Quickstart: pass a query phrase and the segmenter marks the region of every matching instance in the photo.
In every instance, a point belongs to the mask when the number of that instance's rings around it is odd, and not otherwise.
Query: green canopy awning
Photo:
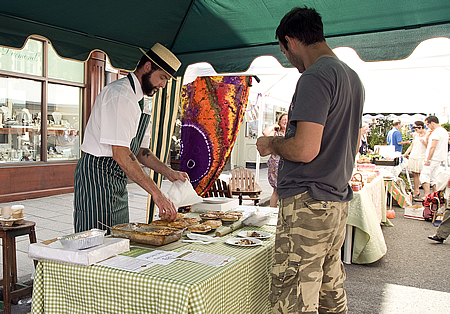
[[[304,5],[316,8],[323,18],[325,34],[330,47],[345,46],[353,47],[364,60],[383,60],[403,58],[409,55],[419,42],[425,39],[440,36],[450,37],[450,0],[381,0],[377,1],[357,0],[310,0],[300,2],[296,0],[212,0],[118,1],[114,0],[78,1],[24,1],[4,1],[0,7],[0,46],[21,48],[30,35],[40,35],[48,38],[60,56],[85,61],[93,50],[102,50],[109,56],[111,64],[117,68],[133,70],[141,54],[138,48],[148,49],[156,42],[160,42],[178,55],[183,64],[179,74],[183,73],[186,66],[192,63],[204,61],[211,63],[218,72],[237,72],[246,70],[254,58],[261,55],[272,55],[278,58],[283,65],[289,65],[279,49],[275,36],[275,30],[284,14],[295,6]]]

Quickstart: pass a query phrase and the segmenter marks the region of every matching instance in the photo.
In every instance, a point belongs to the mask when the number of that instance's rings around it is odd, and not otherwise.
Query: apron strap
[[[134,92],[136,93],[134,81],[131,75],[131,71],[127,76],[127,77],[130,82],[130,84]],[[144,105],[144,98],[142,98],[138,103],[141,109],[141,113],[143,111]]]

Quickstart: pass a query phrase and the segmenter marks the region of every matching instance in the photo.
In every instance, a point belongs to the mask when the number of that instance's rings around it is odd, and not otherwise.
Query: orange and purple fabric
[[[214,77],[199,77],[193,82],[183,86],[181,98],[181,120],[182,124],[181,135],[180,170],[188,173],[192,184],[198,194],[203,196],[219,176],[229,158],[245,113],[251,82],[251,77],[245,76],[216,76]]]

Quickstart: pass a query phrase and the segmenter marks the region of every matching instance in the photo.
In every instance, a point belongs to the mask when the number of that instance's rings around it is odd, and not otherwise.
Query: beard
[[[155,71],[150,70],[150,71],[142,75],[142,90],[144,95],[149,96],[153,96],[158,90],[158,88],[153,85],[150,81],[150,78],[151,74]]]

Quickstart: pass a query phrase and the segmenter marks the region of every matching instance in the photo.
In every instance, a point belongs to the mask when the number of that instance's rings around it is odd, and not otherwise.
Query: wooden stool
[[[17,282],[16,248],[15,237],[28,234],[29,236],[30,243],[36,243],[35,222],[29,221],[25,221],[20,225],[15,225],[8,227],[4,226],[0,226],[0,235],[2,239],[3,267],[3,278],[0,282],[3,286],[3,298],[4,314],[11,314],[11,301],[20,297],[32,293],[32,285],[28,286],[19,285]],[[34,261],[35,267],[36,267],[38,261]]]

